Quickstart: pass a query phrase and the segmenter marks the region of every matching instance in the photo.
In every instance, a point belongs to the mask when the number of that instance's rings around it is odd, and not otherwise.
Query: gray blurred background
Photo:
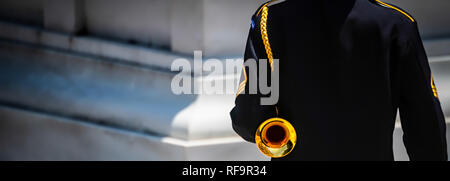
[[[223,59],[242,57],[251,15],[266,0],[1,0],[0,5],[0,160],[266,160],[253,144],[246,143],[232,131],[229,112],[233,106],[234,95],[173,95],[169,84],[176,73],[170,71],[170,65],[177,58],[192,59],[194,50],[203,50],[203,56]],[[409,12],[417,19],[446,116],[450,117],[450,10],[450,0],[388,0]],[[401,138],[401,129],[399,124],[394,134],[394,150],[396,160],[408,160]],[[208,77],[202,81],[238,79],[240,73],[228,73],[223,76]]]

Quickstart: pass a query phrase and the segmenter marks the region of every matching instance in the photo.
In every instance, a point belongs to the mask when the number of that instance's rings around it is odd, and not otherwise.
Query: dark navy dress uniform
[[[297,144],[292,153],[285,157],[271,160],[383,160],[387,161],[394,160],[393,151],[393,134],[397,113],[399,109],[402,128],[404,132],[403,138],[410,160],[447,160],[446,127],[437,92],[424,48],[419,34],[416,20],[409,14],[396,6],[376,0],[290,0],[281,2],[271,1],[260,7],[253,16],[245,53],[245,59],[268,59],[270,53],[275,61],[279,61],[280,81],[280,100],[274,105],[260,105],[260,98],[268,95],[248,93],[249,82],[256,81],[248,79],[250,72],[244,67],[242,87],[237,96],[231,115],[233,128],[241,137],[250,142],[254,142],[255,132],[260,123],[272,117],[281,117],[292,123],[298,134]],[[266,25],[266,31],[270,44],[264,42],[261,24],[262,18]]]

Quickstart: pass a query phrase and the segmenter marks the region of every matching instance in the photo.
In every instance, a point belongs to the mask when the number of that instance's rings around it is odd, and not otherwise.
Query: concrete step
[[[229,161],[266,160],[253,144],[243,142],[240,138],[235,137],[215,138],[192,141],[187,141],[166,137],[154,136],[133,131],[125,130],[119,128],[96,124],[82,120],[44,113],[36,112],[32,110],[0,105],[0,150],[0,160],[19,161],[33,161],[37,160],[54,161],[123,161],[135,160],[166,161],[206,161],[210,160]]]
[[[170,64],[179,57],[192,61],[190,57],[185,57],[158,50],[88,37],[74,37],[67,35],[50,32],[38,28],[0,22],[0,68],[3,73],[1,79],[0,102],[39,109],[43,112],[49,112],[60,115],[77,118],[155,135],[168,136],[184,140],[206,139],[214,137],[223,137],[238,136],[232,131],[229,117],[224,117],[234,105],[234,95],[172,95],[170,84],[175,73],[170,71]],[[205,81],[213,81],[217,78],[224,79],[224,77],[216,77]]]

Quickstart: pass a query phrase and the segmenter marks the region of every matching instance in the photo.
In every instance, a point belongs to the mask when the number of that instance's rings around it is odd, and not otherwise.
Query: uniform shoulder
[[[406,11],[399,7],[390,3],[385,2],[378,0],[368,0],[372,3],[377,6],[379,6],[388,9],[392,10],[394,13],[398,13],[399,14],[404,18],[411,22],[416,22],[416,21],[411,14],[410,14]]]
[[[260,23],[263,19],[267,19],[268,11],[269,11],[269,7],[272,8],[273,8],[278,5],[284,3],[282,2],[286,2],[286,0],[272,0],[264,3],[256,10],[252,17],[251,22],[251,28],[254,29],[258,29],[262,27],[260,27]],[[265,15],[265,18],[263,18],[263,15]]]
[[[278,4],[280,4],[286,1],[287,0],[270,0],[272,1],[268,1],[262,4],[257,10],[255,14],[255,16],[259,16],[261,13],[261,12],[264,8],[268,8],[274,6]]]
[[[378,0],[368,0],[377,5],[374,6],[380,6],[380,8],[385,8],[378,10],[383,10],[383,15],[388,14],[388,16],[384,16],[380,14],[378,14],[382,16],[381,21],[389,23],[384,25],[392,24],[395,26],[396,38],[399,42],[403,42],[403,44],[408,44],[412,42],[417,40],[417,36],[419,36],[417,23],[413,16],[408,13],[404,10],[397,6]],[[384,9],[389,10],[384,12]],[[391,30],[393,29],[388,29]]]

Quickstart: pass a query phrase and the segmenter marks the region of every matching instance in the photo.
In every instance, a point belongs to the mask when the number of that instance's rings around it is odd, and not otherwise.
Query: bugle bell
[[[267,156],[274,158],[278,158],[283,157],[287,155],[292,151],[296,144],[297,139],[297,135],[295,130],[293,126],[289,122],[284,119],[280,118],[272,118],[263,122],[258,128],[256,132],[255,141],[257,146],[262,153]]]

